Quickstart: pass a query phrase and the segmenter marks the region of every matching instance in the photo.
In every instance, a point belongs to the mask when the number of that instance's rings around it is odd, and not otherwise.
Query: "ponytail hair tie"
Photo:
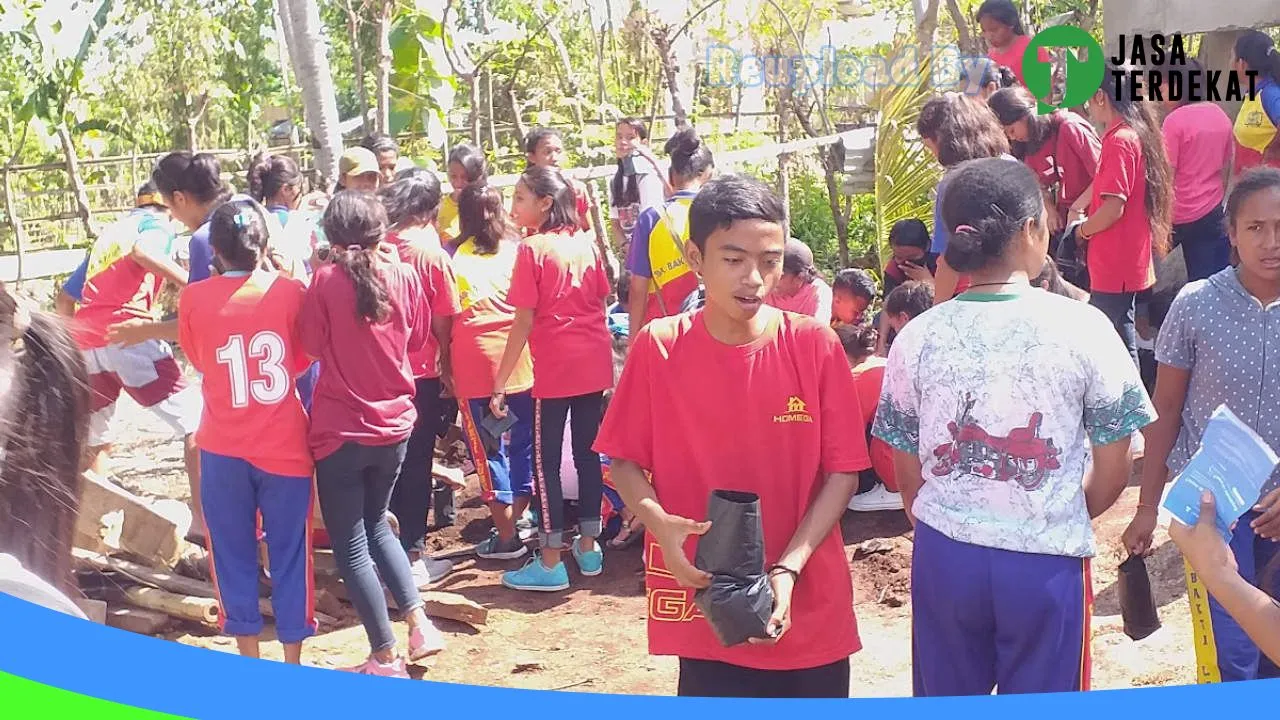
[[[348,252],[356,252],[366,249],[362,246],[357,244],[351,244],[346,247]]]
[[[961,224],[955,228],[955,233],[964,232],[968,232],[976,234],[977,230],[973,226],[966,224]]]

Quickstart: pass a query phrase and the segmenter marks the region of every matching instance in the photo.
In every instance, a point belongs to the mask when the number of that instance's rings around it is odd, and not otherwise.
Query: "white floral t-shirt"
[[[917,520],[959,542],[1019,552],[1089,558],[1096,550],[1082,484],[1090,446],[1123,441],[1156,417],[1137,370],[1111,324],[1099,310],[1075,300],[1028,288],[1006,294],[965,294],[914,319],[896,339],[889,357],[873,434],[897,449],[920,456],[924,481],[912,509]]]

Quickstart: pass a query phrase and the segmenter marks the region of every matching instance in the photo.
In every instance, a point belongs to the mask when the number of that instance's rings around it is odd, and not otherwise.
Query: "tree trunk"
[[[360,113],[362,129],[367,135],[371,130],[369,114],[370,106],[365,79],[364,57],[362,45],[360,39],[360,29],[362,22],[360,11],[363,6],[362,1],[358,6],[355,0],[346,0],[345,7],[348,19],[347,26],[352,57],[356,96]]]
[[[610,58],[614,80],[620,84],[622,81],[622,76],[619,65],[618,52],[616,38],[616,30],[612,13],[612,2],[605,2],[606,15],[608,30],[608,37],[610,45]]]
[[[733,128],[734,133],[740,132],[741,127],[741,119],[742,107],[745,91],[741,84],[735,84],[731,91],[736,95],[734,103]]]
[[[972,57],[981,55],[980,54],[967,18],[956,0],[946,0],[948,12],[957,30],[959,47],[962,55]]]
[[[289,145],[297,145],[297,124],[295,120],[297,114],[291,78],[291,63],[288,46],[289,42],[286,34],[280,12],[272,12],[275,33],[277,40],[278,63],[281,69],[281,76],[286,106],[289,114],[291,129]]]
[[[586,149],[585,126],[580,88],[573,70],[570,56],[561,34],[556,26],[552,23],[546,25],[548,36],[552,42],[559,62],[559,68],[576,126],[578,130],[578,144],[581,149]]]
[[[784,230],[790,237],[790,187],[788,169],[790,156],[786,153],[780,153],[777,158],[778,178],[778,192],[783,204],[784,214]],[[777,108],[778,135],[777,139],[779,143],[786,143],[788,139],[789,111],[791,90],[789,86],[784,85],[779,88],[776,100]]]
[[[468,91],[469,106],[468,113],[468,121],[470,143],[478,147],[481,143],[480,112],[480,96],[478,78],[474,73],[460,74],[460,80],[466,84]]]
[[[11,170],[6,167],[3,172],[3,187],[5,202],[5,212],[14,234],[15,244],[16,270],[16,283],[20,286],[23,279],[23,272],[24,256],[28,241],[25,225],[18,210],[11,179]]]
[[[488,124],[488,134],[490,147],[496,150],[498,146],[498,138],[496,128],[496,116],[493,98],[493,81],[492,72],[486,68],[483,72],[483,76],[485,93],[485,113]]]
[[[392,60],[392,51],[390,43],[390,34],[394,8],[394,0],[382,0],[379,11],[377,28],[378,40],[378,59],[376,91],[377,95],[377,108],[376,127],[378,132],[390,134],[390,80]]]
[[[917,57],[922,59],[929,56],[932,52],[937,26],[937,21],[939,6],[939,0],[912,0],[915,23],[917,46]]]
[[[87,191],[83,179],[80,174],[77,154],[69,130],[64,123],[59,123],[57,133],[63,150],[66,170],[76,203],[76,212],[83,226],[87,236],[91,240],[96,239],[97,233],[92,217]]]
[[[823,158],[824,177],[827,188],[829,204],[836,228],[841,267],[848,267],[850,263],[849,240],[848,228],[849,224],[849,218],[842,210],[841,204],[842,194],[842,188],[838,177],[834,153],[834,145],[824,147]]]
[[[315,159],[322,186],[331,186],[337,179],[336,162],[343,146],[332,74],[322,37],[323,26],[315,0],[279,0],[282,16],[287,15],[286,34],[290,41],[290,54],[293,59],[295,74],[301,89],[309,127],[316,147]]]
[[[522,117],[523,107],[518,98],[514,86],[510,85],[507,88],[507,94],[513,118],[514,127],[517,134],[517,144],[519,144],[527,134],[527,130]]]
[[[597,33],[598,37],[595,45],[597,72],[597,92],[598,118],[602,124],[606,122],[605,106],[609,101],[605,76],[605,66],[604,49],[605,39],[605,28],[601,27]]]
[[[687,114],[680,97],[678,73],[678,66],[673,54],[671,41],[667,36],[667,28],[653,28],[650,32],[655,45],[659,52],[661,67],[672,102],[672,111],[677,129],[688,127]]]

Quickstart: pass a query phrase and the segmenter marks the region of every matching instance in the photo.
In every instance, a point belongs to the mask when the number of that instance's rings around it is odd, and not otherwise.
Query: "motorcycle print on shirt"
[[[947,424],[952,440],[937,447],[933,452],[936,462],[931,472],[936,476],[946,476],[955,473],[1001,482],[1015,482],[1026,491],[1035,491],[1043,486],[1049,473],[1060,468],[1061,449],[1056,446],[1051,438],[1041,438],[1039,434],[1043,419],[1043,413],[1034,412],[1025,426],[1013,429],[1004,437],[993,435],[981,427],[970,415],[976,401],[967,393],[959,419]]]

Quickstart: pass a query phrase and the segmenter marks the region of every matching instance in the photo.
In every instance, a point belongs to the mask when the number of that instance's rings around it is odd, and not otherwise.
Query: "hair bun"
[[[695,128],[687,127],[678,131],[665,143],[664,150],[670,155],[681,155],[689,157],[698,152],[703,143]]]

